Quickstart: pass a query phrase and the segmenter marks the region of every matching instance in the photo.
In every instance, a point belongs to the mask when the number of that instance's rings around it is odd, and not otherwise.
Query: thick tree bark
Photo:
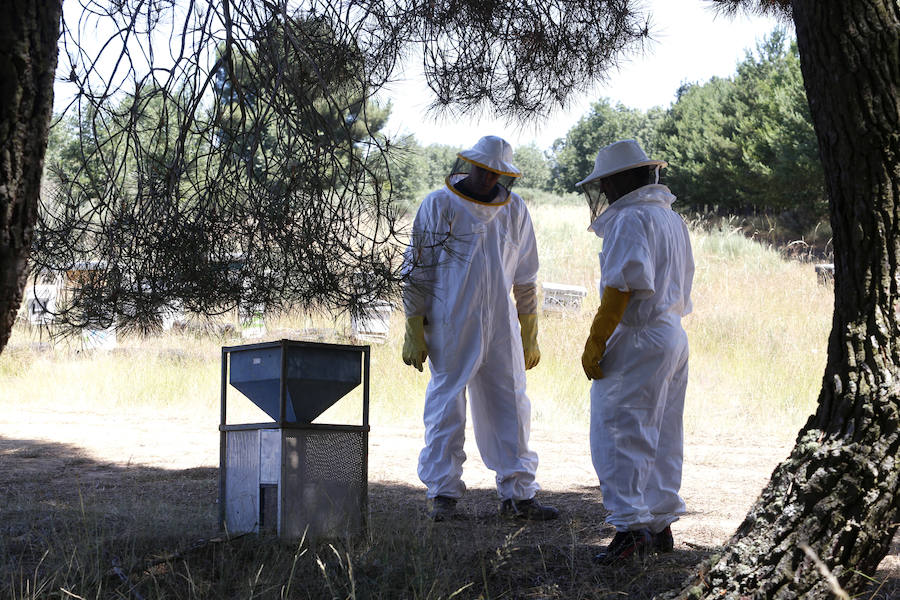
[[[900,521],[900,282],[900,48],[900,4],[895,0],[794,0],[793,9],[803,73],[830,196],[835,255],[835,308],[826,369],[818,409],[798,435],[797,443],[788,459],[776,468],[770,482],[720,556],[709,559],[681,593],[680,598],[832,598],[836,583],[851,595],[862,590],[885,555]],[[835,577],[830,583],[823,573],[827,570]]]
[[[60,22],[61,0],[6,0],[2,5],[0,23],[0,352],[5,347],[21,302],[39,197],[44,155],[47,145],[49,122],[52,111],[54,73],[57,61],[57,43]]]

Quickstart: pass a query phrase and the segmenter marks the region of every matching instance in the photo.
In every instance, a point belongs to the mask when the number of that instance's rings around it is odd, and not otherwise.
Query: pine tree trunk
[[[835,308],[826,369],[818,409],[798,435],[797,443],[788,459],[775,469],[770,482],[721,554],[705,562],[694,580],[680,593],[680,598],[832,598],[835,583],[852,595],[864,589],[889,547],[900,520],[900,267],[900,6],[896,0],[795,0],[793,4],[802,68],[830,196],[835,255]],[[827,568],[835,579],[829,583],[821,567]]]
[[[3,5],[0,20],[0,352],[5,347],[21,302],[39,197],[44,155],[47,144],[49,122],[52,111],[54,74],[57,61],[57,40],[59,33],[61,0],[7,0]]]

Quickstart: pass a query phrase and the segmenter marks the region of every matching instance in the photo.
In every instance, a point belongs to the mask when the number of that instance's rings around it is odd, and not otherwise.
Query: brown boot
[[[428,516],[432,521],[439,522],[451,519],[456,514],[456,509],[457,499],[439,495],[427,500],[427,506]]]

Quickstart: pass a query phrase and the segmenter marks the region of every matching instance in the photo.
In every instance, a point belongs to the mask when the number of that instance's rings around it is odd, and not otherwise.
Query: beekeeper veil
[[[602,179],[621,172],[644,166],[655,167],[656,171],[655,183],[659,181],[659,170],[667,166],[666,161],[650,159],[636,141],[632,139],[615,142],[600,149],[595,160],[595,167],[589,176],[576,184],[585,194],[591,212],[590,219],[592,223],[609,207],[609,201],[603,189]]]
[[[508,192],[516,181],[521,175],[521,171],[512,163],[513,155],[512,146],[502,138],[495,136],[484,136],[472,148],[459,152],[451,172],[446,181],[449,187],[468,176],[476,166],[499,175],[497,184]]]

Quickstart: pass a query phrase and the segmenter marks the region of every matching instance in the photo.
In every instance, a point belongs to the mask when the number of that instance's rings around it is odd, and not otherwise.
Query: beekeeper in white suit
[[[476,443],[485,465],[495,472],[501,516],[535,520],[556,519],[558,511],[535,500],[538,457],[529,447],[530,403],[526,395],[525,369],[538,364],[536,279],[538,259],[531,217],[521,197],[509,191],[520,172],[512,163],[512,147],[500,137],[484,136],[470,149],[460,152],[444,187],[429,194],[418,209],[406,258],[411,277],[403,295],[407,320],[403,351],[404,362],[420,370],[428,357],[432,376],[424,398],[425,446],[420,455],[418,473],[427,490],[429,516],[439,522],[455,515],[457,501],[466,490],[462,475],[467,389],[470,402]]]
[[[667,187],[657,183],[665,161],[649,159],[635,140],[623,140],[600,149],[593,172],[578,184],[587,196],[593,218],[589,229],[603,239],[600,266],[602,298],[583,352],[582,367],[592,381],[590,442],[593,463],[600,482],[603,501],[609,513],[606,519],[617,531],[611,544],[595,558],[603,564],[611,564],[638,554],[672,550],[674,542],[670,526],[686,509],[680,494],[683,450],[682,416],[688,373],[688,340],[680,320],[692,310],[690,296],[694,266],[688,231],[683,219],[670,208],[675,198]]]

